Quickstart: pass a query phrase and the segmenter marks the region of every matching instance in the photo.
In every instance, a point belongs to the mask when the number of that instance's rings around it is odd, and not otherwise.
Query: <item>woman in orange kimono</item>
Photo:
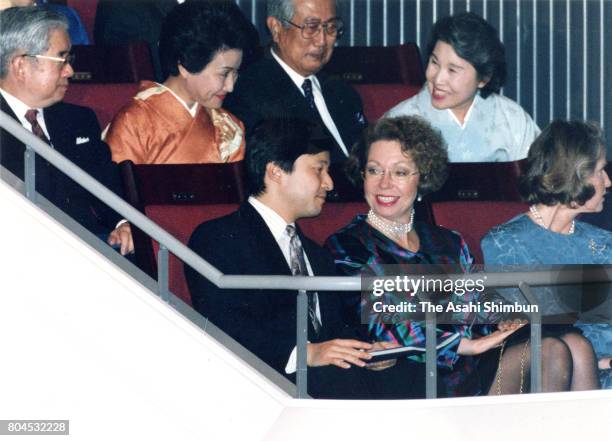
[[[167,78],[163,84],[146,81],[142,82],[138,93],[133,100],[119,111],[103,134],[103,138],[111,148],[113,161],[118,162],[130,160],[138,164],[214,163],[240,161],[244,155],[244,127],[241,121],[222,107],[225,96],[232,91],[242,59],[243,49],[249,44],[246,32],[250,25],[238,7],[232,2],[212,2],[186,2],[174,8],[166,18],[160,36],[160,52],[162,68]]]

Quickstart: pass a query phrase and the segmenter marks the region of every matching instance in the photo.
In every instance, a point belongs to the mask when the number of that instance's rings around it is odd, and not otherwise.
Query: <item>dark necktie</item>
[[[34,109],[29,109],[25,115],[26,120],[31,124],[32,132],[35,135],[48,145],[50,142],[39,123],[38,124],[37,118],[38,110]]]
[[[291,225],[287,225],[286,230],[290,240],[290,257],[291,271],[294,276],[299,275],[308,275],[305,259],[301,242],[297,234],[295,226]],[[321,322],[316,313],[318,301],[318,294],[315,292],[308,292],[308,309],[309,317],[316,334],[319,334],[322,326]]]
[[[309,106],[312,110],[318,111],[316,107],[313,92],[312,85],[312,81],[309,79],[305,79],[302,85],[302,88]]]

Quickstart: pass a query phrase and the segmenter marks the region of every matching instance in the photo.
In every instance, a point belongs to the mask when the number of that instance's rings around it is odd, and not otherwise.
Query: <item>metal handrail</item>
[[[152,238],[160,243],[158,283],[159,294],[165,301],[169,301],[168,278],[168,254],[169,251],[221,289],[292,290],[298,291],[297,356],[298,361],[297,380],[298,399],[307,397],[306,364],[307,310],[306,291],[361,291],[361,279],[356,277],[328,276],[281,276],[225,275],[178,240],[84,171],[24,128],[8,114],[0,110],[0,126],[9,132],[26,145],[25,158],[25,179],[26,195],[32,202],[36,202],[34,153],[39,154],[54,166],[75,181]],[[591,272],[588,268],[570,269],[559,271],[547,271],[504,273],[486,273],[489,287],[501,287],[534,286],[543,286],[592,282],[612,282],[612,265],[607,265]],[[435,396],[436,373],[435,367],[435,354],[430,354],[426,362],[428,397]],[[465,274],[449,275],[448,278],[479,279],[483,273],[476,275]],[[428,347],[433,347],[431,340],[435,333],[431,329],[427,334]],[[431,328],[435,328],[435,317],[427,317]]]

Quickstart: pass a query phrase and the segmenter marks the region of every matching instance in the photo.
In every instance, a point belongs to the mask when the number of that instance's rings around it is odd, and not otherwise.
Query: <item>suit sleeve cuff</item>
[[[123,219],[119,221],[116,225],[115,229],[119,228],[122,225],[128,222],[128,220],[124,219]]]

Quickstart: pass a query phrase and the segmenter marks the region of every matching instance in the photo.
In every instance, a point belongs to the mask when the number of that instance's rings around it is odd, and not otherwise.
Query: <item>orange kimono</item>
[[[207,109],[198,105],[195,118],[167,87],[148,81],[143,81],[140,85],[140,90],[133,100],[119,111],[103,134],[103,138],[110,147],[113,161],[118,162],[130,159],[136,164],[222,163],[243,160],[245,146],[243,122],[224,109]]]

